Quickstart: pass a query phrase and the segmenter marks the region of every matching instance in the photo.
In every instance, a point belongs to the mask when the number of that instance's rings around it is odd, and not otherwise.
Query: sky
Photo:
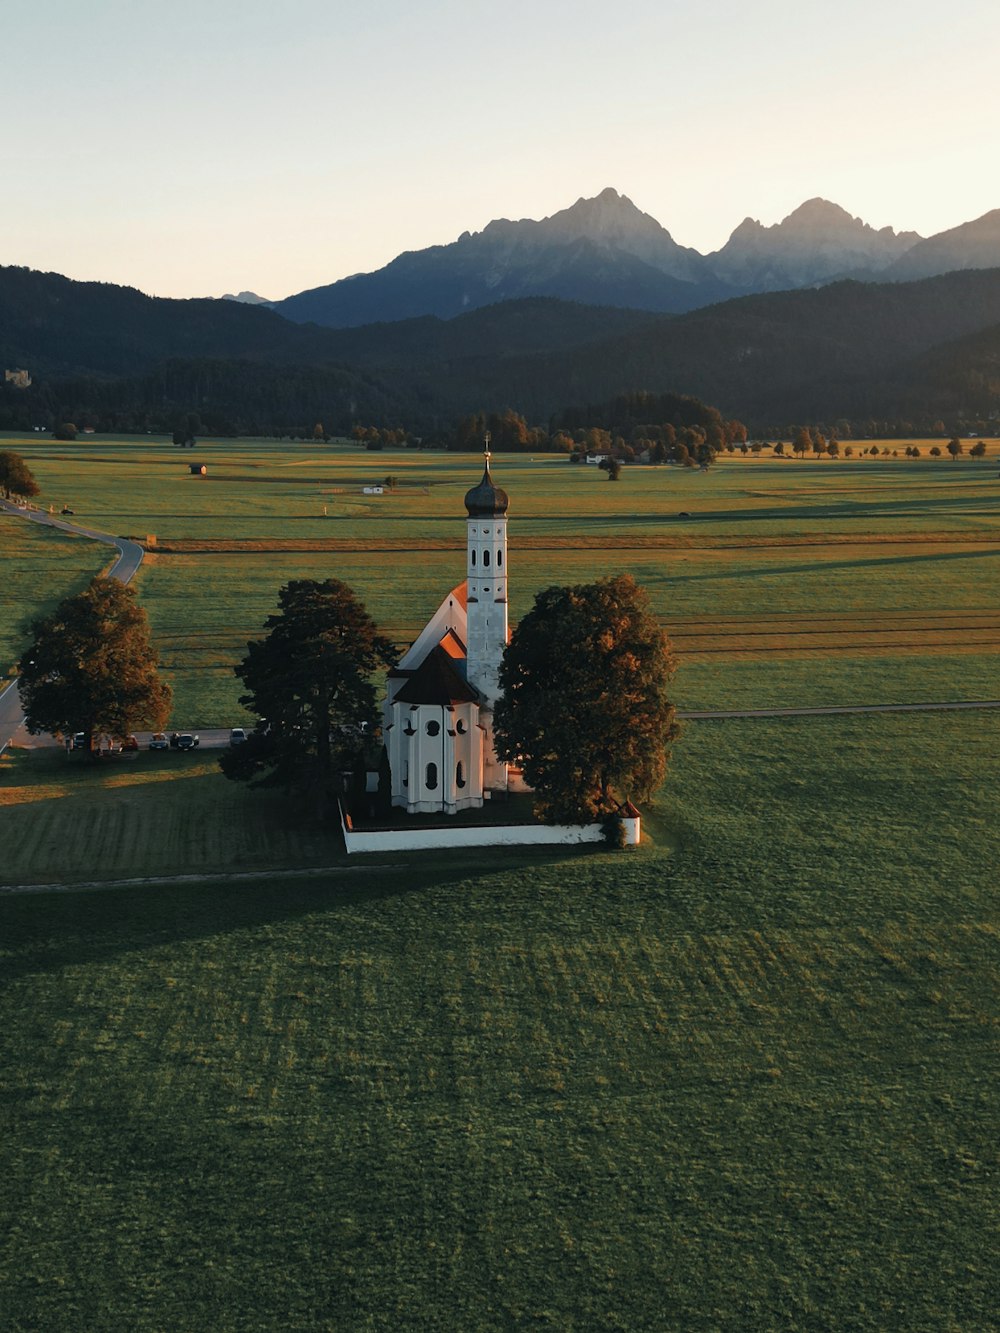
[[[193,297],[250,289],[272,299],[381,267],[401,252],[449,242],[498,218],[545,217],[611,185],[660,222],[680,244],[710,253],[749,215],[770,226],[815,195],[831,200],[872,225],[933,235],[1000,206],[1000,82],[994,69],[1000,44],[1000,7],[995,0],[685,0],[503,0],[110,0],[26,0],[4,12],[3,136],[0,142],[0,262],[137,287],[154,296]]]

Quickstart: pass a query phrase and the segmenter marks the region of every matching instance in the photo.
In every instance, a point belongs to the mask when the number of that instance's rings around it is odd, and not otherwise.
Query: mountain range
[[[0,267],[0,356],[6,368],[27,368],[34,384],[0,383],[0,429],[79,418],[113,429],[157,429],[193,411],[219,433],[297,432],[317,420],[336,431],[358,422],[399,425],[433,436],[461,413],[511,407],[537,424],[569,407],[633,391],[693,393],[726,413],[762,427],[846,417],[981,422],[1000,418],[1000,210],[931,238],[871,227],[824,200],[810,200],[773,228],[746,218],[721,249],[707,256],[676,244],[663,226],[611,189],[539,222],[498,220],[452,244],[402,255],[384,268],[271,304],[248,292],[224,299],[163,300],[115,285],[80,282],[19,267]]]
[[[230,301],[153,299],[130,288],[84,283],[21,268],[0,268],[0,355],[6,367],[26,367],[34,378],[30,388],[0,382],[0,429],[23,429],[61,419],[89,422],[104,430],[171,430],[177,417],[195,411],[213,434],[299,433],[319,420],[331,431],[346,431],[356,422],[405,426],[432,437],[463,413],[510,407],[539,424],[571,405],[602,401],[631,390],[690,393],[761,430],[783,429],[789,422],[871,418],[901,422],[965,421],[969,430],[1000,414],[1000,268],[894,283],[838,282],[814,289],[757,294],[677,315],[583,305],[546,297],[505,301],[446,320],[433,316],[339,330],[292,323],[271,310]]]
[[[452,243],[404,253],[382,268],[304,291],[269,305],[289,320],[342,328],[431,314],[446,318],[501,301],[546,296],[583,303],[679,314],[740,295],[812,287],[845,278],[866,281],[905,281],[962,269],[1000,266],[1000,210],[930,238],[885,227],[877,230],[832,202],[817,198],[807,201],[779,223],[766,227],[748,216],[721,249],[707,255],[675,243],[668,230],[612,188],[541,220],[494,220],[479,233],[465,233]],[[236,299],[259,301],[251,292]]]

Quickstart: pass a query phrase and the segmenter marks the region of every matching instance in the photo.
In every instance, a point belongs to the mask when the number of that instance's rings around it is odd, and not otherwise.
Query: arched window
[[[456,722],[456,729],[459,735],[466,733],[466,726],[463,719],[459,718]]]
[[[436,720],[427,721],[426,730],[427,735],[433,737],[438,735],[440,730],[440,725]]]
[[[474,567],[477,562],[477,553],[474,548],[471,553],[471,562]]]
[[[410,718],[407,718],[403,729],[404,735],[411,736],[415,734],[415,729]]]
[[[426,765],[425,784],[426,788],[431,791],[436,790],[438,783],[438,776],[437,765],[432,762]]]
[[[456,769],[456,784],[459,789],[464,788],[466,784],[464,773],[464,767],[462,761],[458,761]]]
[[[490,553],[488,549],[483,552],[483,566],[488,567],[490,563]]]
[[[403,764],[402,785],[405,789],[408,785],[409,769],[408,760],[404,759]]]
[[[497,552],[496,562],[498,567],[501,567],[503,563],[503,554],[501,550]]]

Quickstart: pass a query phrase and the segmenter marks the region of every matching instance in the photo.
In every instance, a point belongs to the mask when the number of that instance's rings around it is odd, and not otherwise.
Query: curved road
[[[113,577],[126,584],[132,579],[143,558],[143,548],[137,543],[78,525],[44,511],[18,505],[0,498],[1,511],[115,547],[119,553],[108,572],[108,577]],[[15,680],[0,691],[0,755],[10,745],[22,726],[24,717]]]

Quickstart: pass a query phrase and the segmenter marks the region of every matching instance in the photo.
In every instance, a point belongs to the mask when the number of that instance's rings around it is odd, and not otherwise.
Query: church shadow
[[[305,879],[283,879],[280,870],[265,882],[226,884],[207,882],[0,897],[0,931],[6,954],[3,970],[6,981],[92,964],[102,964],[128,954],[141,956],[181,944],[218,939],[290,924],[315,915],[356,917],[370,913],[375,927],[380,908],[398,899],[533,870],[583,858],[605,850],[602,846],[490,849],[489,864],[482,863],[481,851],[407,854],[404,863],[398,857],[349,863]]]

